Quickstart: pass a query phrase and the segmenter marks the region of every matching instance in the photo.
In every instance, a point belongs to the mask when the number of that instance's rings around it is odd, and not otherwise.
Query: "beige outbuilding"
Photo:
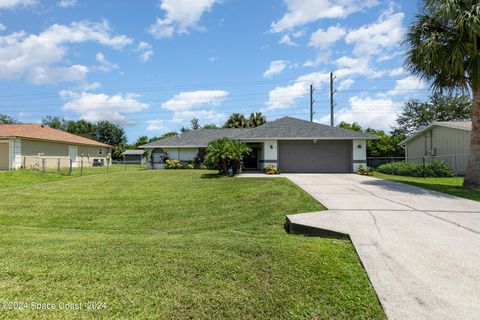
[[[0,170],[14,170],[14,169],[42,167],[46,168],[65,167],[71,166],[77,167],[83,164],[85,166],[99,166],[106,165],[110,160],[110,156],[112,147],[106,144],[90,139],[38,124],[8,124],[4,125],[0,125]]]
[[[435,160],[441,160],[446,162],[457,174],[461,175],[465,174],[468,160],[468,156],[470,149],[470,140],[472,123],[467,121],[453,121],[449,122],[435,122],[421,130],[415,133],[399,144],[405,148],[406,158],[407,162],[414,162],[421,163],[424,161],[429,162]]]

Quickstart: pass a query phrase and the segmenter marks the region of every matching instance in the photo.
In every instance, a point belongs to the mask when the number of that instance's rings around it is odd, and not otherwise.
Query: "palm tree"
[[[225,137],[226,138],[220,138],[209,142],[205,151],[206,153],[204,158],[207,163],[214,164],[218,167],[219,172],[222,174],[226,174],[228,170],[228,165],[231,165],[232,168],[237,169],[240,161],[243,156],[251,152],[251,148],[242,142]]]
[[[248,122],[243,114],[237,113],[233,113],[228,119],[224,126],[224,127],[229,128],[247,128],[248,126]]]
[[[267,121],[266,117],[260,112],[254,112],[256,113],[251,113],[249,119],[248,118],[249,127],[254,128],[252,127],[257,127],[266,123]]]
[[[460,89],[464,91],[471,91],[473,98],[471,144],[466,175],[464,181],[464,188],[480,188],[480,5],[478,0],[423,0],[423,10],[410,25],[404,42],[410,46],[406,59],[406,68],[419,77],[431,82],[435,91]]]

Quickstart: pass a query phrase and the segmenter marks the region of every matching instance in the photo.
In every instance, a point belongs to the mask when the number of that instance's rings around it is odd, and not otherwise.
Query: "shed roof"
[[[441,121],[437,122],[434,122],[431,124],[423,128],[411,135],[406,139],[399,143],[400,146],[404,146],[409,142],[413,140],[420,135],[429,130],[433,127],[435,126],[439,126],[456,129],[460,130],[471,131],[472,127],[472,122],[470,121]]]
[[[143,155],[145,152],[145,150],[128,150],[124,151],[121,155]]]
[[[73,144],[106,147],[112,147],[108,145],[97,141],[73,134],[38,124],[2,124],[0,127],[0,138],[23,138],[37,140],[42,140]]]

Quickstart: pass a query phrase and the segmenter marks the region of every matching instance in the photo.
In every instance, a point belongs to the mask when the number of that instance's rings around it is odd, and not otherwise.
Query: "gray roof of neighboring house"
[[[139,147],[142,148],[167,147],[205,147],[211,141],[218,138],[225,137],[241,140],[286,139],[331,139],[378,139],[373,135],[364,133],[330,126],[289,117],[284,117],[255,128],[247,129],[203,129],[187,132],[180,135],[162,139]]]
[[[145,150],[128,150],[124,151],[121,155],[143,155],[145,152]]]
[[[435,126],[439,126],[456,129],[468,131],[471,131],[472,127],[472,122],[470,121],[442,121],[438,122],[434,122],[409,136],[409,137],[398,144],[401,146],[405,146],[405,144],[413,140],[418,136],[429,130],[431,128]]]

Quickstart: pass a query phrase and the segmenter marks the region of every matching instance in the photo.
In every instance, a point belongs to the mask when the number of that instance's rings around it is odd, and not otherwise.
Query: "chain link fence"
[[[468,158],[468,154],[451,154],[447,155],[432,156],[416,157],[367,157],[367,166],[374,169],[378,168],[380,165],[395,162],[406,162],[422,164],[426,164],[430,163],[434,161],[443,161],[454,171],[456,175],[464,175],[466,171],[467,167]]]
[[[95,174],[101,174],[125,171],[130,171],[147,170],[147,164],[141,164],[135,161],[113,160],[109,164],[106,159],[92,159],[87,157],[79,158],[75,161],[65,158],[35,156],[33,157],[22,157],[22,169],[27,170],[34,170],[46,173],[53,173],[62,175],[81,176]]]

